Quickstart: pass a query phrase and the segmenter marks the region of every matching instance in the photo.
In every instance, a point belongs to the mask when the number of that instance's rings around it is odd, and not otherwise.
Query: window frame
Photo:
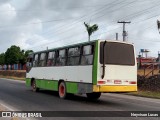
[[[68,52],[67,57],[67,66],[76,66],[80,65],[81,51],[81,46],[72,46],[74,47],[69,47],[67,50],[67,54]],[[69,58],[77,58],[75,57],[79,57],[78,64],[75,64],[69,65],[68,61],[69,63]],[[79,55],[74,55],[74,54],[69,56],[69,49],[72,49],[75,48],[73,49],[78,48],[79,50]],[[74,51],[75,51],[75,50],[74,49]]]
[[[33,58],[32,65],[34,67],[40,67],[38,66],[39,64],[39,55],[40,57],[39,53],[35,53]],[[35,60],[35,56],[38,55],[37,60]],[[36,66],[34,62],[37,61]]]
[[[93,43],[91,44],[86,44],[81,46],[81,56],[80,65],[93,65],[94,61],[94,57],[95,49],[95,44]],[[92,54],[92,63],[90,64],[82,64],[82,57],[85,56],[91,56]],[[84,52],[84,47],[86,46],[92,46],[91,51],[93,53],[89,54],[83,54]]]
[[[51,67],[56,65],[56,51],[54,50],[50,51],[48,51],[48,53],[46,61],[47,65],[45,66],[50,67]],[[50,52],[54,52],[54,57],[53,58],[49,58],[49,53],[52,53]],[[48,65],[48,61],[51,60],[53,62],[54,59],[54,64],[50,65]]]
[[[56,61],[55,66],[66,66],[67,60],[67,49],[65,48],[60,49],[56,50]],[[57,64],[58,58],[60,62],[60,59],[64,59],[65,60],[64,65],[61,65]],[[65,53],[64,57],[60,57],[62,58],[58,57],[60,56],[60,52],[61,50],[65,50],[65,52],[63,53]]]

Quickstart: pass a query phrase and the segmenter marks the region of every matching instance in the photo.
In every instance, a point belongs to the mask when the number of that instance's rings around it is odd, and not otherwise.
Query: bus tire
[[[39,87],[38,89],[36,85],[36,80],[33,80],[31,86],[32,84],[32,91],[35,92],[39,91]]]
[[[67,98],[67,93],[66,86],[64,81],[61,81],[58,87],[58,91],[59,95],[60,98],[65,99]]]
[[[86,94],[88,99],[95,100],[99,99],[101,95],[101,93],[99,92],[94,92],[92,93],[88,93]]]

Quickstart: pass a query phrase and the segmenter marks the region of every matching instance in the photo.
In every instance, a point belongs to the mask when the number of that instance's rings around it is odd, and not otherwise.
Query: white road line
[[[22,111],[20,110],[19,110],[8,105],[4,102],[5,101],[0,100],[0,106],[4,107],[4,109],[8,109],[5,111]],[[17,80],[10,79],[4,78],[0,78],[1,79],[8,80],[9,81],[18,82],[25,83],[25,81]],[[35,118],[24,118],[27,120],[38,120]]]
[[[19,110],[14,108],[9,106],[10,105],[6,105],[3,101],[0,100],[0,106],[4,107],[5,111],[21,111]],[[26,118],[23,119],[30,120],[37,120],[34,118],[30,118],[32,119]]]
[[[14,111],[16,110],[12,108],[7,105],[2,101],[0,101],[0,105],[6,109],[10,111]],[[18,110],[17,109],[17,111],[18,111]]]

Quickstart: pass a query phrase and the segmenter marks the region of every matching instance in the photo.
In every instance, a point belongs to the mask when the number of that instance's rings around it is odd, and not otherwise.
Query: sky
[[[88,35],[84,23],[85,22],[91,25],[96,24],[98,25],[99,29],[91,36],[91,40],[99,39],[114,40],[116,39],[116,33],[120,34],[119,35],[119,40],[122,41],[122,32],[123,26],[117,21],[131,21],[131,23],[126,25],[126,30],[128,34],[127,38],[127,42],[134,44],[136,49],[136,53],[139,54],[140,49],[147,49],[150,51],[147,56],[157,57],[160,50],[160,36],[159,32],[157,28],[157,20],[160,20],[160,0],[0,0],[0,53],[5,52],[11,45],[15,45],[20,47],[25,50],[31,50],[36,51],[48,49],[88,41]]]

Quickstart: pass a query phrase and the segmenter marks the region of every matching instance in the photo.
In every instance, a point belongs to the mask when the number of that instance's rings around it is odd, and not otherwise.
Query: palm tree
[[[90,41],[90,37],[92,34],[94,32],[98,30],[98,26],[99,25],[95,24],[91,26],[88,24],[84,22],[84,24],[88,33],[88,41]]]

